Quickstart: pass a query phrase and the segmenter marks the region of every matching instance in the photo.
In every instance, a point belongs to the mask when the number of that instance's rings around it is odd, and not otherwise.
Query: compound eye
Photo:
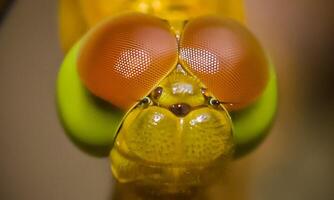
[[[110,102],[114,105],[126,111],[151,91],[158,82],[169,73],[176,64],[177,60],[177,42],[176,38],[171,31],[169,26],[166,22],[154,17],[142,14],[133,13],[120,16],[107,21],[99,25],[90,32],[83,41],[78,60],[78,70],[81,79],[90,92],[99,97]]]
[[[201,17],[187,23],[184,29],[184,32],[180,42],[180,59],[188,69],[204,83],[210,92],[221,101],[232,103],[234,107],[229,107],[229,109],[239,109],[247,106],[256,100],[262,92],[267,84],[269,72],[268,66],[264,52],[256,39],[246,28],[234,21],[230,20],[225,20],[218,18],[209,16],[207,17]]]

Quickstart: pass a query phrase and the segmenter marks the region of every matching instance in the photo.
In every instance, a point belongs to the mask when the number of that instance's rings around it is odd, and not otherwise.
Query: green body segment
[[[265,137],[269,131],[271,127],[274,120],[277,108],[277,92],[278,92],[276,75],[274,66],[270,61],[270,76],[268,84],[261,97],[252,105],[247,108],[237,112],[231,113],[235,133],[234,138],[236,144],[236,148],[235,157],[240,157],[248,153],[257,147]]]
[[[126,113],[120,111],[109,104],[93,96],[85,89],[80,80],[77,71],[76,61],[80,46],[80,42],[71,49],[66,57],[58,75],[57,94],[57,100],[59,115],[68,134],[73,141],[84,146],[93,147],[107,147],[103,155],[107,155],[113,145],[117,131]],[[243,110],[231,114],[234,127],[234,139],[236,146],[236,150],[237,156],[241,156],[255,148],[267,133],[275,114],[277,105],[277,87],[275,71],[273,66],[271,66],[270,80],[266,89],[261,98],[253,105]],[[96,148],[88,148],[89,152],[95,154]]]
[[[72,49],[65,58],[58,75],[57,90],[57,102],[59,115],[67,133],[73,141],[83,147],[87,147],[93,151],[97,148],[98,149],[105,147],[107,152],[109,152],[124,113],[120,111],[111,105],[91,95],[82,84],[78,74],[76,65],[78,52],[80,47],[80,43],[77,43]],[[108,155],[106,152],[104,155]]]

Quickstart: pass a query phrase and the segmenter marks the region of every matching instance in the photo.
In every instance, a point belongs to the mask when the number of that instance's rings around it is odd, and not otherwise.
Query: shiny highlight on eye
[[[269,70],[266,58],[263,50],[254,36],[246,28],[234,21],[227,19],[223,19],[212,16],[205,16],[189,21],[185,26],[183,34],[180,43],[180,60],[189,70],[203,82],[210,92],[212,92],[220,101],[232,103],[233,107],[228,106],[228,109],[239,109],[247,106],[254,102],[261,94],[267,84],[269,74]]]
[[[219,58],[211,52],[204,49],[188,48],[181,48],[180,53],[180,57],[183,59],[188,61],[188,65],[193,66],[192,70],[196,71],[194,72],[215,74],[215,73],[219,72],[220,68],[219,63]]]
[[[130,13],[115,17],[99,25],[95,28],[84,38],[78,58],[78,70],[81,79],[90,92],[103,99],[124,110],[128,110],[149,93],[173,68],[177,62],[177,41],[175,36],[171,30],[169,24],[158,18],[144,14],[134,13]]]
[[[130,79],[137,76],[141,74],[148,69],[151,63],[151,58],[150,58],[148,53],[143,50],[131,49],[133,50],[127,50],[122,53],[115,66],[115,69],[120,75]]]

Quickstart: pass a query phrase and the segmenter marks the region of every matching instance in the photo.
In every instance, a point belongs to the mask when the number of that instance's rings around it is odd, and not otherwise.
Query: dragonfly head
[[[199,80],[188,72],[179,64],[178,64],[175,70],[168,76],[154,89],[150,95],[153,103],[161,107],[164,107],[168,109],[177,116],[182,117],[186,116],[192,110],[205,104],[207,100],[204,87]]]

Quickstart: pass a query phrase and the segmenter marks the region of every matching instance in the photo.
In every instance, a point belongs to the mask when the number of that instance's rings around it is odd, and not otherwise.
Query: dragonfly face
[[[233,150],[232,124],[229,115],[221,104],[208,95],[208,93],[198,79],[188,73],[180,65],[168,76],[152,91],[148,97],[144,98],[133,110],[129,112],[120,129],[110,156],[112,164],[112,170],[115,177],[122,182],[135,182],[145,184],[159,185],[174,184],[182,186],[186,186],[202,184],[210,176],[215,176],[222,170],[222,166],[226,163],[232,154]]]
[[[169,23],[153,16],[135,13],[130,13],[116,17],[102,24],[88,34],[85,39],[78,58],[78,72],[83,83],[91,93],[109,102],[127,113],[118,132],[111,154],[112,170],[114,175],[120,182],[127,183],[139,182],[145,185],[172,185],[188,186],[197,185],[216,177],[222,170],[223,166],[232,154],[234,145],[232,122],[226,109],[220,102],[229,102],[228,109],[233,110],[249,106],[260,96],[267,84],[269,72],[264,53],[254,36],[246,29],[235,21],[223,19],[212,16],[205,16],[190,20],[185,24],[181,35],[176,35]]]
[[[267,133],[274,118],[277,102],[277,85],[274,67],[268,63],[264,52],[257,40],[240,22],[244,22],[243,0],[182,0],[178,1],[172,0],[82,0],[61,0],[60,8],[61,36],[64,48],[69,48],[89,29],[91,30],[69,51],[58,75],[57,92],[57,103],[60,116],[67,133],[78,146],[94,155],[102,150],[104,155],[110,154],[112,172],[118,181],[124,183],[140,183],[159,187],[159,191],[167,186],[167,192],[175,191],[219,179],[235,148],[235,158],[249,152],[257,146]],[[126,194],[130,189],[124,184]],[[102,99],[103,105],[95,99]],[[228,111],[233,116],[231,121]]]

